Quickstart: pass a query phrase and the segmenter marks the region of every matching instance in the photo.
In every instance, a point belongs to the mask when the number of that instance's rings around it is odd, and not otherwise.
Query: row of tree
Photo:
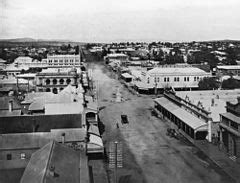
[[[217,80],[219,79],[212,77],[208,78],[204,78],[199,82],[198,87],[199,85],[199,90],[213,90],[217,89],[221,87],[223,89],[233,89],[240,88],[240,81],[236,79],[232,78],[227,79],[226,81],[225,79],[222,83]]]

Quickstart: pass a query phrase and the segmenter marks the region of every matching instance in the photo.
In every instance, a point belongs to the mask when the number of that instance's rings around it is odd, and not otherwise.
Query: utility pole
[[[115,183],[117,183],[117,153],[118,143],[119,142],[115,141]]]

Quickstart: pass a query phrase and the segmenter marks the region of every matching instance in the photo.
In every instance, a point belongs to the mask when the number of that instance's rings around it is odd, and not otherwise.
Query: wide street
[[[100,108],[100,120],[105,126],[105,131],[103,134],[103,138],[107,152],[109,149],[109,143],[116,141],[123,143],[123,168],[119,168],[117,174],[119,180],[123,176],[128,175],[129,182],[134,183],[148,182],[149,183],[176,183],[174,182],[183,183],[218,183],[235,182],[210,160],[202,155],[198,150],[189,143],[183,140],[177,140],[166,135],[167,122],[165,122],[151,114],[151,109],[153,106],[153,99],[149,96],[138,96],[131,93],[118,81],[115,74],[108,70],[104,64],[100,63],[88,63],[88,68],[93,69],[93,76],[99,87],[98,92],[98,100]],[[109,169],[106,164],[106,170],[108,174],[108,178],[111,183],[114,182],[114,178],[113,169]],[[128,114],[129,124],[122,125],[120,121],[121,114]],[[123,102],[116,102],[116,96],[114,95],[117,91],[121,91]],[[117,122],[119,123],[119,128],[115,127]]]

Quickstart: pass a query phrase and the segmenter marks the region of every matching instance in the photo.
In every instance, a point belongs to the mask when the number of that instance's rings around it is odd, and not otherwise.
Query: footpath
[[[215,163],[219,167],[231,177],[238,183],[240,183],[240,164],[230,159],[225,152],[221,151],[218,146],[213,144],[206,141],[195,141],[194,145],[198,148]]]

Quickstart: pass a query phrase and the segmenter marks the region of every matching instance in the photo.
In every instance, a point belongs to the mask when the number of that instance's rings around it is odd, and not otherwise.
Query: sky
[[[61,39],[84,42],[109,42],[132,41],[169,41],[173,42],[188,41],[200,41],[226,39],[240,39],[240,0],[0,0],[0,39],[17,38],[28,37],[36,39]]]

